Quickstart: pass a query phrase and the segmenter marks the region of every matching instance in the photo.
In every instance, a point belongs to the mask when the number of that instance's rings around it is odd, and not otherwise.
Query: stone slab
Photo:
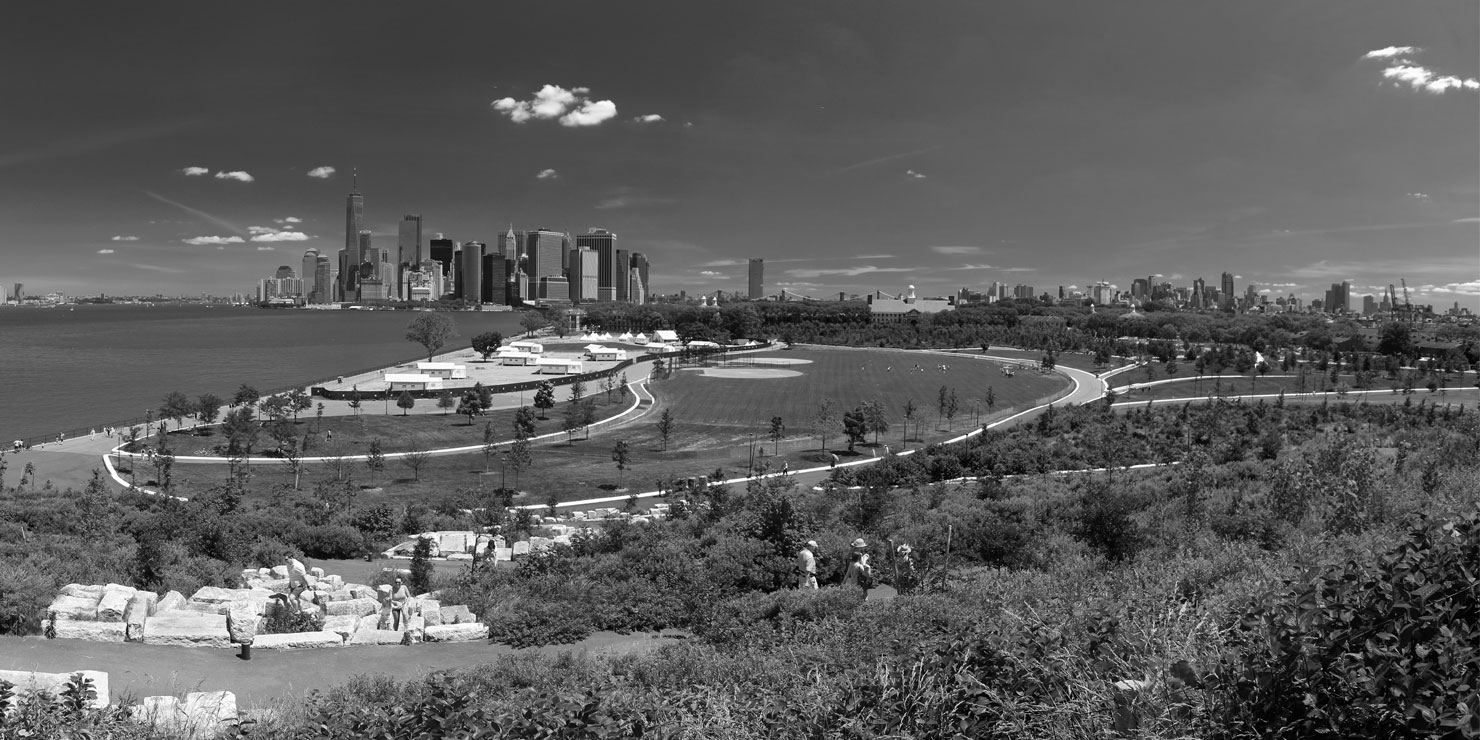
[[[186,603],[186,599],[178,591],[169,591],[163,596],[159,598],[154,610],[154,614],[162,612],[182,609]]]
[[[420,603],[419,613],[425,620],[426,626],[435,626],[443,624],[440,602],[434,600],[424,599]]]
[[[406,632],[406,644],[417,644],[424,641],[424,632],[426,625],[424,617],[418,615],[409,617]]]
[[[231,589],[209,586],[199,588],[188,600],[197,603],[226,603],[237,600],[240,596],[242,589]]]
[[[107,622],[124,622],[124,616],[133,597],[137,591],[132,587],[109,583],[105,586],[97,607],[97,620]]]
[[[402,645],[405,641],[405,633],[401,631],[383,629],[361,628],[347,642],[351,645]]]
[[[228,630],[232,641],[238,643],[253,641],[262,627],[263,616],[249,604],[244,603],[232,606],[227,615]]]
[[[441,606],[441,616],[442,624],[452,624],[471,623],[477,621],[469,610],[467,606],[463,605]]]
[[[231,648],[231,642],[226,615],[204,614],[184,611],[159,612],[145,621],[143,640],[144,644],[195,647]]]
[[[94,599],[95,601],[101,597],[104,587],[99,584],[80,584],[72,583],[64,586],[60,589],[60,594],[66,596],[90,598]]]
[[[380,612],[380,603],[375,598],[357,598],[351,600],[330,602],[323,605],[325,616],[353,615],[358,616],[366,616]]]
[[[207,738],[212,737],[237,724],[238,714],[236,699],[233,693],[228,691],[217,691],[213,692],[188,692],[180,706],[184,717],[185,726],[192,730],[197,738]]]
[[[154,614],[159,596],[151,591],[137,591],[131,599],[125,612],[123,621],[127,623],[137,622],[141,624],[143,619]]]
[[[333,632],[340,635],[342,639],[347,640],[357,632],[359,623],[362,618],[354,615],[338,615],[325,618],[323,631]]]
[[[359,584],[346,584],[346,587],[356,599],[376,599],[376,590],[368,586]]]
[[[322,630],[312,632],[258,635],[253,644],[253,649],[306,649],[343,646],[344,638],[336,632]]]
[[[225,616],[230,610],[230,603],[211,603],[190,601],[185,603],[179,611],[207,614],[213,614]]]
[[[318,578],[325,578],[325,572],[322,567],[311,567],[308,571],[309,575]]]
[[[183,703],[178,697],[170,696],[143,697],[140,704],[130,708],[130,713],[134,720],[149,725],[162,732],[170,732],[182,726],[185,721]]]
[[[128,626],[122,622],[104,622],[69,620],[58,620],[53,623],[53,635],[59,639],[74,639],[101,642],[121,642],[125,641]]]
[[[474,558],[474,554],[459,552],[447,555],[446,558],[449,561],[472,561]]]
[[[287,579],[289,576],[289,568],[285,565],[277,565],[279,566],[273,566],[270,570],[274,579]]]
[[[427,642],[461,642],[482,640],[487,638],[489,633],[486,625],[479,623],[449,624],[427,626],[424,631],[424,637]]]
[[[14,693],[20,696],[29,696],[39,692],[45,692],[55,697],[61,695],[62,691],[74,674],[80,673],[87,679],[91,680],[97,696],[91,703],[92,707],[100,709],[108,707],[110,703],[109,674],[105,672],[86,670],[58,673],[0,670],[0,680],[12,684]]]
[[[86,596],[73,596],[62,594],[56,597],[47,608],[47,619],[54,621],[70,620],[85,621],[92,621],[96,619],[98,602],[100,597]]]

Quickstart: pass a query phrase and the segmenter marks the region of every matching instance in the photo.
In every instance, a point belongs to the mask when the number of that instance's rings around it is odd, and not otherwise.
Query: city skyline
[[[749,259],[769,262],[765,290],[825,296],[918,286],[922,295],[946,295],[998,281],[1078,289],[1150,275],[1180,285],[1230,274],[1273,295],[1320,299],[1332,283],[1351,282],[1354,302],[1406,277],[1415,303],[1480,303],[1479,28],[1471,5],[1455,2],[1410,7],[1329,2],[1294,7],[1155,2],[1100,5],[939,3],[918,6],[754,3],[720,14],[674,2],[609,7],[593,2],[507,10],[463,3],[428,9],[368,4],[348,18],[332,6],[102,8],[83,26],[58,9],[33,7],[3,32],[12,69],[65,41],[69,57],[7,84],[13,105],[0,158],[0,276],[35,293],[234,293],[313,248],[331,259],[351,238],[337,207],[353,188],[365,194],[363,225],[377,247],[403,253],[402,216],[420,213],[420,249],[439,231],[457,242],[497,243],[510,221],[576,234],[597,226],[622,234],[621,248],[653,260],[649,293],[747,292]],[[550,54],[537,28],[580,40],[588,54]],[[418,48],[415,58],[369,52],[395,42]],[[497,45],[475,44],[489,26],[508,29]]]

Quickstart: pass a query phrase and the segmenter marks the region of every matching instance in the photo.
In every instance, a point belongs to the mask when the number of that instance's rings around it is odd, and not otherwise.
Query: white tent
[[[639,333],[632,338],[632,342],[636,344],[642,345],[648,343],[649,339],[645,334]]]
[[[631,342],[633,339],[633,335],[629,332],[624,332],[617,337],[617,341],[627,342]]]

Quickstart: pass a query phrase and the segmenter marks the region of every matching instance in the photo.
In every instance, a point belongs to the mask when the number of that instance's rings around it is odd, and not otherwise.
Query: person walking
[[[845,573],[842,584],[844,588],[856,587],[862,589],[866,599],[869,588],[872,584],[871,568],[867,563],[867,553],[856,551],[850,555],[850,562]]]
[[[819,544],[814,540],[808,540],[798,553],[796,558],[797,588],[815,590],[819,588],[816,576],[816,564],[815,551]]]
[[[406,615],[407,606],[411,596],[401,577],[397,577],[394,588],[391,594],[390,601],[393,623],[393,630],[403,630],[403,624],[409,626],[409,620]]]

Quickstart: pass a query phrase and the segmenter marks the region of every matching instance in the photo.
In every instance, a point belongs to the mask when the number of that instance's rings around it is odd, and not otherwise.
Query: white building
[[[583,367],[581,360],[558,358],[539,358],[537,362],[539,374],[559,374],[564,375],[582,373]]]
[[[420,391],[439,390],[443,389],[443,378],[418,373],[414,374],[404,373],[402,374],[385,374],[385,380],[389,385],[391,391]]]
[[[424,362],[417,362],[417,369],[419,373],[435,377],[447,379],[464,379],[468,378],[466,366],[449,362]]]

